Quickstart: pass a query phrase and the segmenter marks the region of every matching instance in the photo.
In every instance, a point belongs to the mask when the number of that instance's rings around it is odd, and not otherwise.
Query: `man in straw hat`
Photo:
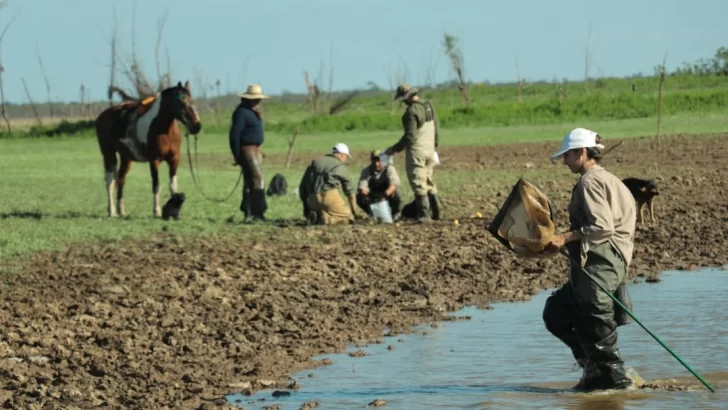
[[[617,326],[629,323],[622,309],[585,274],[582,269],[599,282],[622,302],[629,299],[623,282],[632,259],[636,220],[636,207],[630,192],[619,178],[604,169],[600,164],[603,148],[601,138],[596,132],[577,127],[565,136],[560,149],[552,155],[553,159],[563,158],[563,162],[574,173],[579,174],[568,208],[570,223],[569,232],[554,236],[546,250],[553,251],[565,247],[572,261],[569,270],[567,283],[548,298],[543,313],[543,318],[546,328],[570,348],[575,358],[584,371],[582,378],[575,388],[579,390],[619,389],[628,387],[632,382],[627,375],[617,347]]]
[[[440,219],[440,210],[441,206],[437,194],[437,188],[432,179],[433,171],[435,164],[435,150],[439,144],[439,123],[435,109],[430,102],[421,100],[418,94],[418,89],[412,87],[407,84],[403,84],[397,87],[395,99],[404,101],[408,105],[402,118],[404,134],[398,142],[386,150],[386,155],[392,155],[406,149],[406,173],[414,194],[418,221],[425,222],[430,220],[430,210],[434,219]]]
[[[333,148],[331,153],[314,160],[306,169],[299,185],[299,197],[303,203],[304,215],[310,222],[328,225],[347,223],[352,223],[357,216],[356,212],[355,187],[346,164],[352,159],[348,146],[343,143],[337,143]],[[348,199],[348,209],[337,190],[340,186]]]
[[[237,94],[242,100],[233,113],[232,118],[232,123],[229,136],[230,147],[236,164],[241,166],[244,180],[242,201],[239,209],[244,213],[246,220],[265,220],[265,214],[267,206],[264,190],[264,181],[261,167],[262,159],[262,152],[261,148],[264,142],[263,123],[260,112],[255,108],[263,98],[267,100],[268,96],[264,95],[260,86],[255,84],[249,86],[246,92]]]

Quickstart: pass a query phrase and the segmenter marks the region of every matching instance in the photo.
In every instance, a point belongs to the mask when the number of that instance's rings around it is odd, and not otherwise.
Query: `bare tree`
[[[585,66],[584,83],[585,91],[587,94],[589,93],[588,84],[590,54],[589,51],[589,42],[591,34],[592,26],[591,22],[590,22],[587,36],[585,46]]]
[[[132,33],[130,58],[125,56],[120,50],[121,48],[118,43],[118,33],[116,21],[116,11],[114,7],[114,22],[111,43],[111,78],[108,90],[109,100],[112,105],[112,96],[116,93],[124,100],[133,100],[138,101],[155,94],[170,86],[172,77],[169,53],[165,46],[167,67],[163,70],[162,68],[160,52],[162,44],[162,35],[168,16],[168,12],[158,19],[157,30],[157,39],[155,45],[155,64],[158,80],[156,84],[150,82],[137,55],[136,44],[136,9],[137,1],[135,0],[132,6]],[[114,81],[116,72],[123,74],[131,85],[133,92],[126,90]]]
[[[518,58],[519,57],[515,56],[515,62],[516,74],[518,81],[517,95],[519,104],[522,103],[522,96],[523,80],[521,76],[520,75]]]
[[[667,52],[666,52],[661,65],[659,68],[659,86],[658,97],[657,120],[657,125],[656,140],[657,150],[659,154],[660,148],[660,137],[661,117],[662,101],[663,91],[663,87],[665,79],[666,64]]]
[[[38,50],[37,45],[36,46],[36,57],[40,67],[44,80],[46,88],[47,98],[47,102],[50,118],[53,122],[54,115],[52,103],[51,92],[51,87],[50,82],[45,69],[43,61]]]
[[[292,160],[292,154],[293,150],[297,137],[299,134],[299,128],[296,128],[293,135],[288,140],[288,148],[284,168],[287,169],[289,168],[291,160]]]
[[[387,66],[384,68],[389,86],[389,90],[392,94],[394,96],[398,85],[404,83],[408,82],[409,76],[409,70],[407,64],[403,62],[401,54],[400,53],[397,66],[393,68],[391,57]],[[391,99],[391,112],[394,113],[397,105],[397,102]]]
[[[110,73],[110,80],[107,94],[110,108],[113,104],[113,95],[115,91],[121,95],[123,100],[127,100],[129,96],[124,91],[117,87],[115,83],[116,63],[117,46],[118,26],[118,22],[116,18],[116,9],[114,5],[112,5],[113,14],[111,42]]]
[[[42,126],[42,121],[36,106],[31,96],[26,82],[22,76],[21,79],[24,89],[27,98],[32,110],[33,110],[36,120],[39,126]]]
[[[11,125],[9,119],[7,115],[6,106],[4,96],[4,87],[2,77],[3,72],[4,74],[4,66],[2,62],[1,54],[2,46],[2,41],[15,19],[11,19],[0,33],[0,106],[0,110],[4,119],[6,123],[8,133],[12,132],[11,131]],[[7,4],[4,0],[0,2],[0,8],[2,8]]]
[[[444,45],[446,54],[450,60],[452,68],[457,77],[458,83],[458,88],[462,95],[465,104],[469,105],[470,101],[467,87],[464,75],[464,58],[461,50],[459,46],[457,37],[447,33],[444,33]]]
[[[440,54],[438,52],[436,57],[433,63],[433,58],[435,54],[433,49],[431,48],[428,58],[423,62],[422,67],[424,71],[424,77],[421,85],[425,88],[434,87],[435,80],[437,67],[439,62],[439,58]]]
[[[86,108],[86,88],[83,82],[80,86],[80,99],[81,117],[85,117],[87,109]]]
[[[221,81],[218,79],[215,83],[216,93],[215,110],[216,122],[218,126],[220,126],[222,121],[221,116],[222,107],[221,106],[221,91],[220,89],[221,85]]]
[[[311,110],[313,114],[316,114],[318,110],[318,100],[321,93],[320,89],[316,83],[311,83],[308,71],[304,70],[304,79],[306,84],[308,99]]]
[[[163,32],[166,21],[169,15],[169,10],[165,8],[165,13],[158,19],[157,26],[157,39],[155,45],[155,63],[156,71],[160,88],[167,88],[171,82],[171,78],[168,77],[167,74],[162,72],[161,63],[160,50]]]
[[[331,44],[329,52],[329,83],[328,90],[326,98],[326,106],[327,104],[326,110],[331,114],[333,88],[334,76],[335,70],[334,72],[333,51],[333,44]],[[341,100],[343,103],[339,109],[349,101],[345,100]]]

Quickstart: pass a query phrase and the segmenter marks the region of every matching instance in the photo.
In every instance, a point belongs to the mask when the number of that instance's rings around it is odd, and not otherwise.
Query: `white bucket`
[[[392,215],[391,208],[387,200],[383,200],[381,201],[375,202],[370,205],[373,216],[379,221],[385,223],[393,223],[393,219]]]

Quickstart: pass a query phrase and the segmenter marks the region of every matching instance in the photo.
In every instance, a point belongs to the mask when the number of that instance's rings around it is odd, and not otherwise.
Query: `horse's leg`
[[[180,154],[178,153],[172,155],[167,158],[167,162],[169,169],[169,184],[170,194],[174,194],[178,192],[177,171],[180,160]]]
[[[105,173],[105,183],[107,195],[107,204],[108,216],[113,217],[117,216],[117,210],[113,199],[117,176],[117,160],[115,152],[103,152],[103,158]]]
[[[150,169],[152,181],[152,188],[154,200],[153,207],[153,213],[154,217],[161,217],[160,192],[160,188],[158,171],[160,163],[160,161],[156,159],[150,161]]]
[[[125,178],[129,171],[131,166],[132,161],[122,157],[121,160],[121,166],[120,166],[117,178],[117,205],[118,211],[120,216],[126,216],[123,200],[123,190],[125,183]]]

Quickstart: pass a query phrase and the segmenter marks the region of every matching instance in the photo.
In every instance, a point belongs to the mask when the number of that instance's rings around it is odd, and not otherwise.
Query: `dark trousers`
[[[367,215],[372,216],[371,205],[372,202],[377,200],[383,196],[384,196],[384,193],[374,193],[370,192],[369,195],[363,195],[362,193],[358,193],[356,199],[357,204]],[[401,199],[397,190],[394,194],[387,198],[388,203],[391,208],[393,217],[397,215],[401,210]]]
[[[260,219],[264,219],[264,215],[267,209],[267,204],[264,189],[264,182],[261,165],[262,165],[262,152],[259,145],[242,145],[240,163],[243,174],[243,194],[240,208],[246,218],[251,217]]]
[[[615,302],[576,266],[570,266],[569,280],[547,299],[543,313],[543,319],[547,330],[569,347],[575,359],[582,365],[589,363],[602,378],[616,380],[626,377],[617,345],[617,330],[618,324],[615,318]],[[613,294],[622,283],[626,272],[625,264],[615,249],[607,242],[591,249],[584,269]]]

